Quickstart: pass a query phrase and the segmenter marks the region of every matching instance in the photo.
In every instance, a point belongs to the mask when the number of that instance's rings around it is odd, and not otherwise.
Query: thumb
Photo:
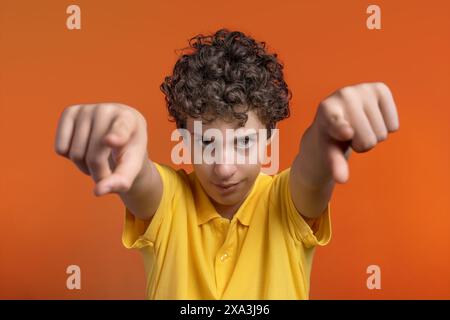
[[[348,162],[342,149],[342,147],[338,141],[330,143],[328,147],[328,153],[327,155],[333,178],[336,182],[342,184],[347,182],[349,178],[349,169]]]
[[[110,193],[114,193],[125,192],[130,189],[130,184],[128,180],[123,176],[119,174],[114,173],[107,177],[108,178],[103,179],[97,183],[94,189],[94,194],[97,196],[101,196]]]

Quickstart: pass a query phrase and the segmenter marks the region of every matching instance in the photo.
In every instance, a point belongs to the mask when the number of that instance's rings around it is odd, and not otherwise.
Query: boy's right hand
[[[133,183],[143,169],[144,164],[148,161],[147,146],[147,125],[144,116],[135,109],[119,103],[102,103],[98,104],[91,104],[75,105],[65,108],[59,120],[55,142],[55,149],[56,153],[73,161],[82,172],[92,177],[96,184],[93,194],[100,196],[112,192],[126,192],[132,187]]]

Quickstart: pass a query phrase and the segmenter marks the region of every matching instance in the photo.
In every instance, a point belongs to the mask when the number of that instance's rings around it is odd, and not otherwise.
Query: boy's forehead
[[[194,132],[194,124],[198,128],[201,123],[202,132],[209,129],[213,129],[224,130],[229,129],[242,131],[246,131],[250,129],[258,130],[260,129],[264,129],[265,127],[261,122],[254,111],[250,111],[246,113],[248,118],[244,126],[241,126],[238,120],[229,120],[218,118],[212,121],[208,121],[200,119],[196,119],[189,116],[186,121],[186,129],[191,132]]]

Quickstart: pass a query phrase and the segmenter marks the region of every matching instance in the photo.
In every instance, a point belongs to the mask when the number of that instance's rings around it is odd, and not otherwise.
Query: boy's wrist
[[[320,142],[320,138],[317,126],[313,123],[305,132],[301,139],[301,143],[299,159],[299,173],[303,184],[311,188],[319,188],[324,185],[329,183],[332,178],[332,174],[326,163],[327,159],[325,158],[326,154],[322,149],[324,145]]]
[[[151,171],[150,161],[148,158],[147,152],[144,157],[141,169],[132,183],[132,184],[128,191],[126,191],[122,193],[123,195],[132,196],[140,194],[141,192],[149,182]]]

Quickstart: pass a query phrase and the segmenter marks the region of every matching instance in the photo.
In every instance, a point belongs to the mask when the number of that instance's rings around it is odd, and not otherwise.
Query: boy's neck
[[[224,218],[231,220],[236,212],[238,211],[243,202],[244,202],[245,198],[237,204],[233,205],[224,205],[217,203],[211,199],[213,201],[211,201],[217,212]]]
[[[245,196],[241,201],[234,205],[225,205],[218,203],[212,199],[210,196],[209,198],[215,209],[222,217],[230,220],[232,219],[234,215],[239,209],[249,195],[252,189],[251,188]]]

